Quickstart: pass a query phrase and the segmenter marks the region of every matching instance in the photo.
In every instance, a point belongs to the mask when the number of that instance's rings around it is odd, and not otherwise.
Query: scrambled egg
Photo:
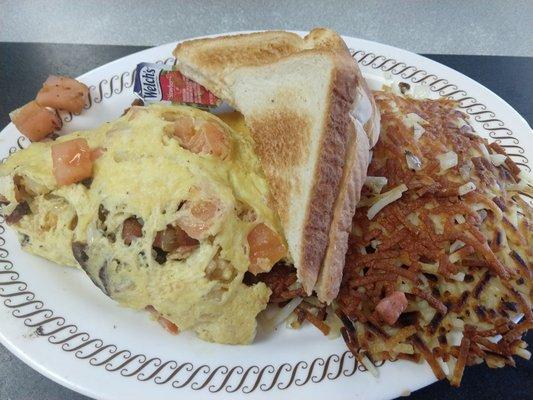
[[[256,328],[256,316],[267,304],[270,291],[262,282],[249,287],[241,281],[250,264],[247,234],[259,220],[281,236],[282,231],[277,216],[268,206],[268,187],[252,147],[252,141],[238,116],[230,115],[222,118],[241,131],[236,132],[214,115],[190,107],[152,105],[148,107],[132,107],[124,117],[93,130],[79,132],[59,138],[54,142],[35,143],[11,156],[0,168],[0,193],[4,202],[3,213],[9,216],[23,196],[29,207],[27,214],[11,226],[17,230],[23,249],[61,264],[75,266],[79,264],[96,285],[105,293],[123,305],[136,309],[152,306],[164,317],[176,324],[180,330],[193,330],[201,339],[223,343],[248,343],[253,340]],[[172,257],[158,254],[153,245],[157,234],[180,218],[188,200],[196,198],[199,194],[217,200],[219,216],[217,223],[188,254]],[[100,148],[106,150],[94,163],[92,181],[58,187],[52,171],[51,144],[84,137],[92,149]],[[187,115],[197,121],[211,121],[220,125],[230,138],[230,155],[223,160],[208,154],[196,154],[182,147],[176,139],[168,135],[168,128],[176,117]],[[133,218],[142,225],[142,232],[128,243],[122,238],[125,221]]]

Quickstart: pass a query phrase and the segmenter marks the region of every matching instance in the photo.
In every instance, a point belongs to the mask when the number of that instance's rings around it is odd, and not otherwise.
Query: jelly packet
[[[145,103],[162,102],[192,105],[202,107],[215,107],[219,105],[221,101],[215,95],[199,84],[182,75],[179,71],[175,70],[168,66],[162,64],[146,63],[141,63],[137,65],[134,85],[134,91]]]

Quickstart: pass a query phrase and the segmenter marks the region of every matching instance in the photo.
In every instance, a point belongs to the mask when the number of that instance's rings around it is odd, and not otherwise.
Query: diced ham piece
[[[377,312],[383,321],[390,325],[395,324],[399,317],[402,312],[407,308],[408,302],[404,292],[396,291],[381,300],[376,307]]]
[[[66,185],[79,182],[92,176],[92,171],[93,163],[91,159],[91,151],[86,140],[87,139],[79,138],[63,142],[55,143],[51,146],[51,152],[53,164],[53,173],[59,186]]]
[[[229,156],[230,150],[230,141],[228,135],[220,125],[214,122],[204,121],[199,127],[195,128],[192,118],[188,117],[179,117],[173,124],[174,131],[173,133],[180,143],[181,146],[197,154],[208,154],[221,159],[225,159]]]
[[[200,198],[189,200],[183,205],[178,214],[177,223],[181,229],[182,229],[192,238],[200,240],[207,238],[208,236],[216,234],[216,231],[218,224],[224,213],[223,206],[219,200],[214,198]]]
[[[122,236],[123,240],[126,245],[130,245],[134,238],[138,238],[142,237],[142,224],[138,220],[138,219],[134,217],[130,217],[124,221],[122,229]]]
[[[88,100],[89,90],[86,85],[74,79],[67,77],[50,75],[43,85],[42,89],[37,93],[36,102],[43,107],[51,107],[55,109],[59,109],[68,111],[72,113],[80,113]]]
[[[10,113],[11,120],[21,133],[33,142],[40,141],[55,131],[61,128],[62,122],[55,110],[41,106],[34,101],[31,101],[22,107]]]
[[[259,223],[248,233],[247,238],[249,249],[249,254],[250,264],[249,271],[255,274],[269,271],[276,262],[283,258],[286,254],[287,250],[280,236],[275,232],[263,223]]]

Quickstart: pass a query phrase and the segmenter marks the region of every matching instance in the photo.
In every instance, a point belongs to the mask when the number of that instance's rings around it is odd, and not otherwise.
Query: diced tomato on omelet
[[[259,223],[248,233],[247,238],[249,249],[249,254],[250,264],[249,271],[255,274],[271,271],[270,270],[272,266],[286,255],[287,250],[280,236],[275,232],[263,223]]]
[[[42,140],[43,139],[55,131],[61,128],[62,122],[56,111],[52,109],[43,107],[38,104],[33,100],[22,107],[10,113],[11,120],[21,133],[33,142]]]
[[[67,185],[81,181],[92,176],[93,162],[91,158],[91,150],[86,140],[80,138],[58,143],[54,143],[51,147],[51,151],[53,166],[53,173],[59,186]]]
[[[55,109],[59,109],[68,111],[72,113],[80,113],[88,100],[89,92],[89,88],[84,84],[74,79],[67,77],[50,75],[37,95],[36,102],[43,107],[51,107]]]
[[[228,135],[219,124],[207,121],[203,123],[199,128],[191,144],[191,151],[198,153],[210,154],[218,158],[223,159],[228,157],[230,150],[230,144]]]
[[[187,201],[180,211],[177,221],[178,226],[182,229],[192,238],[200,240],[204,239],[211,234],[214,234],[211,229],[222,213],[221,203],[216,199],[210,198]]]
[[[195,128],[192,118],[188,117],[181,117],[174,122],[174,135],[179,141],[181,146],[194,153],[199,154],[209,154],[221,159],[225,159],[229,156],[230,150],[230,141],[228,135],[220,125],[216,123],[208,121],[204,121],[200,126]]]

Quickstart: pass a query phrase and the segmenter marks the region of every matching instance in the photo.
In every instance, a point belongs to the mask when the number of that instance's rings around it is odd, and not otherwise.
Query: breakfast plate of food
[[[532,328],[533,196],[531,129],[522,117],[494,93],[460,73],[421,56],[386,45],[340,35],[328,29],[317,28],[307,32],[266,31],[223,34],[159,46],[111,62],[77,78],[50,76],[33,99],[10,114],[12,123],[1,132],[0,153],[0,278],[1,342],[31,367],[73,390],[98,399],[166,398],[330,398],[391,399],[443,379],[459,387],[465,368],[482,362],[493,368],[513,366],[515,357],[531,358],[523,337]]]

